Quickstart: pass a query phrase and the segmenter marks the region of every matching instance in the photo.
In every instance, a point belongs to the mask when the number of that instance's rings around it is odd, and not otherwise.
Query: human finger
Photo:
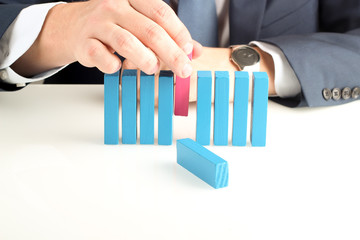
[[[150,0],[146,1],[140,0],[130,0],[129,2],[134,9],[146,16],[162,27],[177,44],[188,56],[193,50],[193,42],[191,36],[189,32],[185,26],[178,17],[170,6],[164,2],[160,0]]]
[[[201,44],[194,40],[193,41],[193,46],[194,46],[192,54],[192,58],[195,59],[201,56],[203,48]]]
[[[79,62],[83,65],[87,67],[96,67],[102,72],[111,74],[119,70],[121,66],[121,60],[114,54],[102,43],[96,39],[87,39],[84,43],[82,47],[82,51],[79,52],[77,58]]]
[[[166,63],[175,74],[179,76],[184,78],[190,76],[192,72],[191,64],[189,59],[185,53],[175,42],[167,33],[163,28],[156,23],[151,20],[138,12],[134,11],[135,13],[128,16],[128,19],[119,22],[120,26],[126,29],[133,34],[143,43],[148,47],[162,60]]]
[[[104,38],[100,32],[98,38],[103,38],[106,43],[119,54],[125,58],[129,60],[137,66],[132,68],[138,68],[148,74],[154,74],[158,69],[160,64],[154,52],[153,52],[148,48],[138,39],[132,34],[128,31],[115,24],[112,24],[105,27],[105,31],[106,35]]]
[[[137,68],[136,64],[135,64],[131,61],[129,59],[125,59],[122,65],[124,69],[137,69]]]

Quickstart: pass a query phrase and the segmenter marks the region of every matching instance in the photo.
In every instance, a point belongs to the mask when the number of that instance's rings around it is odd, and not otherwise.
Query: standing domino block
[[[249,91],[249,76],[248,72],[236,71],[235,74],[234,100],[233,109],[233,121],[232,144],[234,146],[246,146],[247,128],[248,105]]]
[[[228,186],[228,163],[224,160],[204,147],[198,143],[188,138],[185,139],[177,140],[177,163],[201,179],[216,189],[221,188]]]
[[[136,144],[137,138],[137,70],[123,70],[122,81],[122,112],[122,144]]]
[[[211,71],[198,71],[197,88],[197,111],[196,134],[196,141],[203,145],[210,145],[210,139],[211,117],[211,104],[212,80],[212,76]]]
[[[159,86],[158,109],[158,145],[171,145],[173,141],[172,131],[173,129],[173,103],[174,99],[173,94],[174,82],[173,73],[170,71],[160,71],[159,80]]]
[[[154,144],[154,85],[155,87],[154,79],[154,75],[148,75],[142,72],[141,71],[140,78],[140,144]]]
[[[190,85],[190,77],[184,78],[183,78],[176,76],[175,96],[175,105],[174,114],[178,116],[188,116],[189,97]],[[192,59],[192,54],[187,55],[189,56],[190,60]]]
[[[214,145],[219,145],[224,146],[228,145],[228,129],[229,107],[229,73],[226,71],[215,71],[215,102],[214,109],[215,107],[214,114]]]
[[[104,77],[104,144],[118,144],[119,142],[119,84],[119,71],[113,74],[105,74]]]
[[[251,142],[252,146],[257,146],[262,147],[266,145],[266,132],[267,118],[268,96],[268,75],[264,72],[254,72],[253,93],[252,111],[251,134]]]

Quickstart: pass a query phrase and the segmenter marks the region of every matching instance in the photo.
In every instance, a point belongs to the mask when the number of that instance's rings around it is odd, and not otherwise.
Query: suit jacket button
[[[354,89],[353,87],[352,93],[353,94],[351,94],[353,99],[357,99],[360,95],[360,88],[359,87],[355,87]]]
[[[345,100],[349,99],[351,96],[351,89],[348,87],[344,87],[346,88],[342,89],[342,98]]]
[[[324,88],[322,94],[323,92],[323,96],[326,101],[330,100],[332,97],[332,93],[330,89],[326,88]]]
[[[337,101],[341,98],[341,90],[338,88],[334,88],[332,91],[332,98]]]

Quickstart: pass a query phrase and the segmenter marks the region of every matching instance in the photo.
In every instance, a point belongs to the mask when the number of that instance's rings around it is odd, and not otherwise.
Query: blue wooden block
[[[224,146],[228,145],[228,129],[229,107],[229,73],[226,71],[215,71],[215,89],[214,122],[214,145],[220,145]]]
[[[235,74],[234,100],[233,109],[233,124],[232,141],[232,145],[237,146],[246,146],[247,128],[247,122],[249,90],[249,76],[248,72],[236,71]]]
[[[122,92],[121,96],[122,106],[122,144],[136,144],[137,138],[137,70],[123,70],[122,79]]]
[[[148,75],[142,72],[141,71],[140,78],[140,144],[154,144],[154,85],[155,87],[154,79],[154,75]]]
[[[251,134],[251,142],[252,146],[266,146],[266,131],[267,119],[268,97],[268,75],[264,72],[254,72],[253,93],[252,111]]]
[[[197,111],[196,134],[196,141],[203,145],[209,145],[210,143],[211,116],[211,110],[212,80],[212,76],[211,71],[198,71],[197,92]]]
[[[177,163],[201,179],[216,189],[221,188],[228,186],[228,163],[224,160],[198,143],[188,138],[185,139],[177,140]]]
[[[119,144],[119,100],[120,102],[119,95],[119,72],[112,74],[105,74],[104,77],[104,144]]]
[[[159,86],[158,109],[158,145],[171,145],[173,141],[173,112],[174,90],[174,79],[172,71],[161,71],[159,77]]]

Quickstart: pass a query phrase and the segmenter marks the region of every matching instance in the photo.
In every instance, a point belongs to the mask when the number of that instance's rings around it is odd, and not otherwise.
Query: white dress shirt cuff
[[[21,85],[30,82],[42,80],[54,74],[59,71],[64,67],[54,69],[40,74],[30,78],[26,78],[18,74],[9,67],[30,48],[35,41],[39,34],[49,10],[56,5],[64,3],[65,2],[57,2],[55,3],[49,3],[32,5],[26,8],[24,8],[13,22],[8,28],[0,40],[0,76],[2,81],[9,83]]]
[[[279,48],[274,45],[262,42],[252,41],[250,44],[256,45],[262,50],[266,52],[272,56],[274,63],[275,72],[274,75],[274,82],[276,94],[280,97],[285,98],[295,97],[297,95],[301,92],[301,87],[298,79],[294,71],[290,65],[283,52]]]

